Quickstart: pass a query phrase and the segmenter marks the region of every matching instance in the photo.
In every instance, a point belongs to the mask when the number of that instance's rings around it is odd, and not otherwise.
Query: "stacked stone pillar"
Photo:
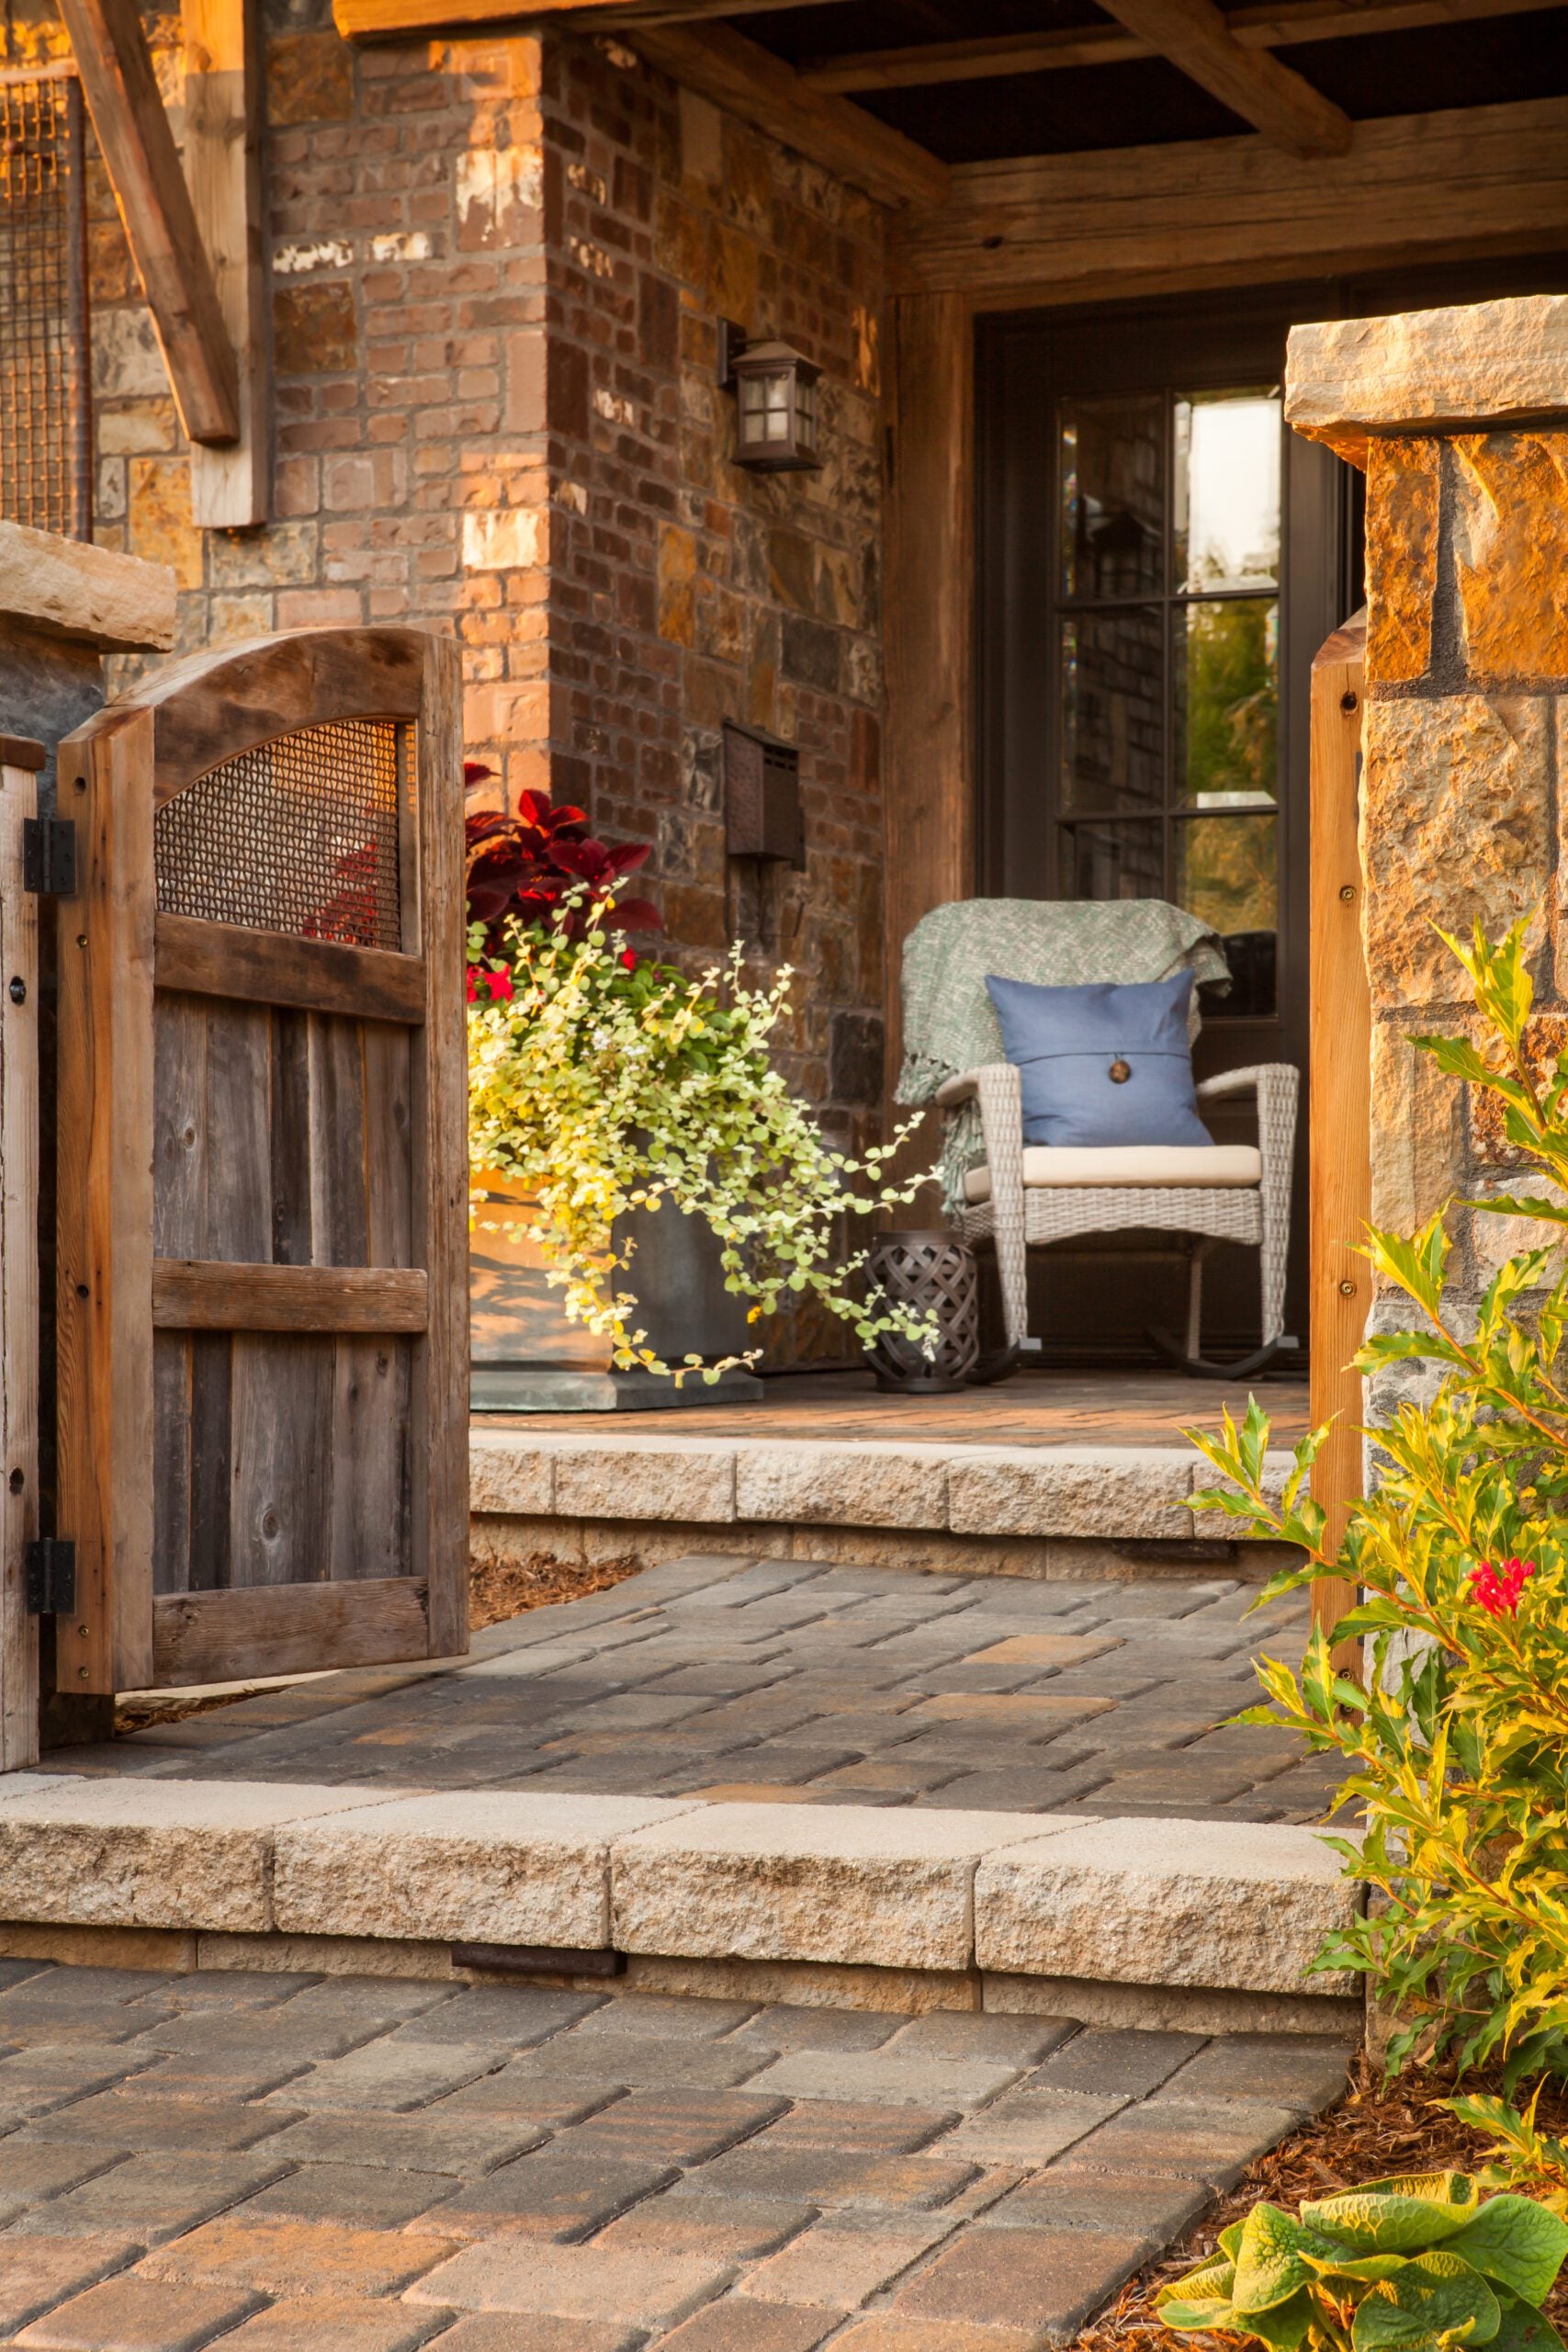
[[[1364,936],[1373,1018],[1371,1154],[1374,1222],[1409,1231],[1446,1204],[1508,1184],[1515,1160],[1493,1102],[1441,1076],[1408,1041],[1419,1033],[1476,1034],[1464,976],[1433,927],[1465,935],[1477,916],[1493,936],[1539,909],[1532,944],[1539,1014],[1529,1043],[1545,1067],[1568,1045],[1568,297],[1541,297],[1295,329],[1291,338],[1286,414],[1298,432],[1325,441],[1366,472],[1368,621],[1360,833],[1365,876]],[[1502,1258],[1539,1234],[1460,1208],[1450,1218],[1455,1290],[1474,1297]],[[1374,1309],[1375,1324],[1404,1320],[1393,1298]]]

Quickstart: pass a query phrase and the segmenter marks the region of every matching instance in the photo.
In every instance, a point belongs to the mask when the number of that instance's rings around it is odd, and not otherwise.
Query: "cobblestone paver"
[[[25,2061],[29,2096],[0,2119],[0,2343],[52,2352],[1032,2352],[1065,2341],[1129,2273],[1173,2239],[1249,2159],[1338,2094],[1347,2051],[1319,2039],[1096,2030],[1045,2018],[816,2010],[659,1996],[214,1972],[187,1977],[0,1961],[0,2072]],[[712,2086],[644,2087],[680,2052],[723,2058]],[[472,2097],[518,2065],[529,2052],[535,2098],[479,2110]],[[175,2064],[190,2053],[232,2056],[218,2089]],[[266,2083],[236,2088],[259,2047]]]
[[[1004,1811],[1317,1821],[1334,1786],[1334,1772],[1267,1727],[1215,1727],[1258,1695],[1250,1661],[1261,1642],[1274,1656],[1299,1657],[1306,1613],[1298,1600],[1247,1617],[1257,1589],[1231,1579],[1061,1582],[934,1575],[714,1556],[668,1564],[581,1601],[537,1610],[478,1635],[470,1666],[342,1674],[48,1762],[58,1769],[456,1790],[482,1787]]]

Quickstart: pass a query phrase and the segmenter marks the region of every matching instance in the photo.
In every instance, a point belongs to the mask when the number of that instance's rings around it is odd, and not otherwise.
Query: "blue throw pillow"
[[[1187,1024],[1193,975],[1186,970],[1153,983],[1042,986],[989,976],[986,983],[998,1019],[1007,1059],[1020,1069],[1025,1143],[1061,1147],[1210,1146],[1213,1141],[1197,1114]]]

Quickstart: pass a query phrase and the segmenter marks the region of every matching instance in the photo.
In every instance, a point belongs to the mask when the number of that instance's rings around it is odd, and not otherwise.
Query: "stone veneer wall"
[[[1568,1046],[1568,841],[1562,784],[1568,751],[1568,430],[1500,430],[1371,439],[1368,453],[1369,620],[1362,828],[1367,882],[1365,932],[1373,1013],[1373,1219],[1409,1231],[1450,1200],[1507,1188],[1517,1159],[1492,1102],[1438,1073],[1407,1040],[1420,1033],[1478,1034],[1461,971],[1430,926],[1466,935],[1477,915],[1492,935],[1539,907],[1534,968],[1540,1011],[1530,1036],[1544,1066]],[[1539,1239],[1538,1229],[1461,1208],[1450,1214],[1451,1278],[1461,1300],[1475,1298],[1505,1256]],[[1394,1296],[1373,1310],[1382,1328],[1416,1319]],[[1410,1381],[1388,1380],[1384,1405]]]
[[[743,936],[758,979],[787,959],[802,972],[786,1066],[833,1130],[859,1145],[877,1133],[883,1086],[879,333],[884,216],[871,201],[653,73],[613,40],[525,36],[350,48],[321,0],[271,0],[266,53],[268,234],[275,423],[273,521],[253,530],[201,531],[191,523],[186,458],[164,371],[101,164],[89,179],[99,541],[175,567],[181,650],[296,626],[402,620],[457,632],[464,649],[468,750],[500,769],[508,794],[531,786],[585,802],[599,829],[655,843],[648,876],[679,960],[701,964]],[[795,342],[823,368],[823,471],[760,478],[730,464],[734,401],[713,379],[718,317]],[[726,858],[718,748],[727,715],[800,743],[806,802],[807,872],[742,867]],[[7,63],[67,51],[59,24],[25,9],[7,16]],[[147,18],[177,130],[182,67],[177,14]],[[843,1354],[839,1327],[801,1317],[788,1344],[795,1354]]]

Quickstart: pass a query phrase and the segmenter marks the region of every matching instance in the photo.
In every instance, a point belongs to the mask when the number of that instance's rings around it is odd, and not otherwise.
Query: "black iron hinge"
[[[75,1608],[75,1544],[71,1538],[45,1537],[29,1541],[25,1549],[26,1605],[28,1611],[35,1614],[69,1614]]]
[[[73,897],[76,890],[76,832],[73,820],[48,817],[24,820],[23,831],[23,886],[28,892],[49,897]]]

